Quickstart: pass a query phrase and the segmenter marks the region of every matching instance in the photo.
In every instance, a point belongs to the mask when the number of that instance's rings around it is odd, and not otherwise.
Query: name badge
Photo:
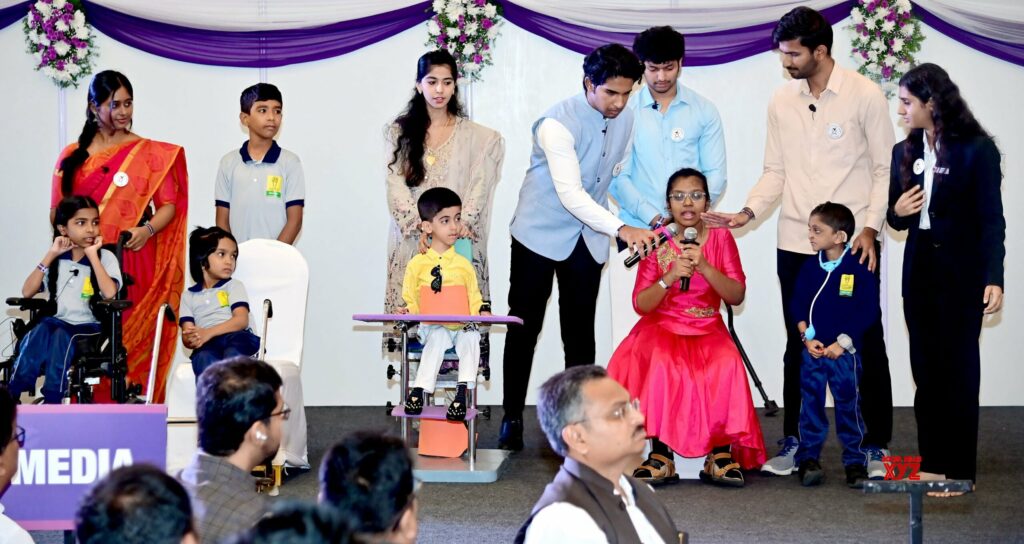
[[[914,175],[918,175],[922,174],[925,168],[925,161],[921,158],[919,158],[914,161],[912,168]]]
[[[280,198],[282,195],[283,178],[280,176],[272,175],[268,175],[266,183],[266,196]]]
[[[129,180],[129,176],[123,171],[119,171],[114,175],[113,179],[113,183],[118,187],[124,187],[128,184]]]
[[[948,167],[944,167],[934,166],[933,168],[933,172],[934,174],[943,175],[948,175],[949,173],[949,169]]]
[[[826,133],[829,138],[833,140],[837,140],[841,138],[844,133],[843,128],[839,124],[835,123],[829,123],[826,129]]]
[[[82,286],[81,295],[80,295],[82,299],[87,299],[93,296],[95,292],[91,282],[91,277],[87,276],[85,278]]]
[[[854,281],[854,274],[843,274],[840,280],[839,295],[843,297],[853,297]]]
[[[671,134],[671,138],[673,142],[678,142],[683,140],[685,134],[682,128],[677,127],[672,129]]]
[[[229,294],[225,291],[221,290],[216,292],[217,299],[220,307],[229,307]]]

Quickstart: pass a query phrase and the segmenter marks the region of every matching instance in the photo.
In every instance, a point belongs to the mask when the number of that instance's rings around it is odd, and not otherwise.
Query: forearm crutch
[[[774,416],[779,410],[777,403],[769,398],[764,388],[755,371],[749,358],[738,337],[734,327],[734,319],[733,310],[731,305],[726,304],[728,329],[748,372],[760,394],[764,402],[766,416]]]

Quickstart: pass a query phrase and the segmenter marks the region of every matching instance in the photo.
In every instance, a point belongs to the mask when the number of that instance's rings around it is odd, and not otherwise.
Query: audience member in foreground
[[[280,393],[282,382],[276,371],[265,362],[237,356],[211,366],[200,375],[197,387],[197,412],[200,449],[179,477],[192,499],[200,534],[204,543],[216,543],[253,526],[267,511],[266,499],[256,492],[256,482],[250,473],[253,468],[276,453],[280,443],[283,420],[288,418],[290,410],[284,403]]]
[[[320,502],[337,508],[342,514],[360,521],[355,530],[363,542],[386,542],[394,544],[411,544],[416,542],[418,532],[416,486],[412,471],[412,458],[403,441],[398,438],[372,432],[361,431],[351,434],[330,448],[321,463],[320,476]]]
[[[97,484],[84,498],[76,515],[76,536],[79,544],[198,544],[198,539],[193,526],[192,510],[188,494],[180,484],[161,469],[147,465],[134,465],[116,469]]]
[[[566,459],[552,483],[548,485],[515,539],[516,543],[619,542],[669,543],[680,541],[681,536],[667,510],[656,497],[650,486],[625,474],[635,467],[644,449],[646,435],[643,416],[624,388],[608,376],[603,367],[588,365],[571,368],[550,378],[541,387],[537,408],[539,422],[553,449]]]

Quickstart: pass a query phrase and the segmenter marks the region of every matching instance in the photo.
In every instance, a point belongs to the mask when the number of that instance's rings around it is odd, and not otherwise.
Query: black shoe
[[[524,448],[523,435],[523,430],[524,426],[522,417],[514,418],[509,418],[505,417],[502,421],[500,431],[498,447],[503,450],[516,451],[520,451]]]
[[[814,486],[819,485],[824,481],[825,475],[824,471],[819,462],[815,459],[806,459],[799,464],[798,474],[801,480],[802,486]]]
[[[868,479],[868,474],[865,465],[859,464],[854,464],[845,466],[846,480],[847,487],[858,489],[862,489],[864,485],[864,481]]]

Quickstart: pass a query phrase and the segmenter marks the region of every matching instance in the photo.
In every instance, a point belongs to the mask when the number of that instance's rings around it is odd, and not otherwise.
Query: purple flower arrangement
[[[911,0],[859,0],[850,13],[853,23],[848,27],[853,33],[851,56],[859,63],[858,71],[880,84],[888,97],[894,96],[900,77],[914,65],[914,53],[918,52],[924,37],[921,32],[919,20],[911,14]]]
[[[93,52],[93,35],[91,27],[86,22],[84,14],[78,0],[38,0],[29,7],[28,14],[23,22],[28,52],[33,56],[36,71],[41,71],[59,86],[65,88],[70,86],[77,87],[79,80],[91,73]]]
[[[491,65],[491,46],[498,33],[498,26],[502,12],[500,4],[494,0],[434,0],[432,4],[433,17],[427,21],[428,40],[425,45],[436,48],[448,50],[456,60],[459,67],[459,78],[472,81],[480,80],[482,67]]]

